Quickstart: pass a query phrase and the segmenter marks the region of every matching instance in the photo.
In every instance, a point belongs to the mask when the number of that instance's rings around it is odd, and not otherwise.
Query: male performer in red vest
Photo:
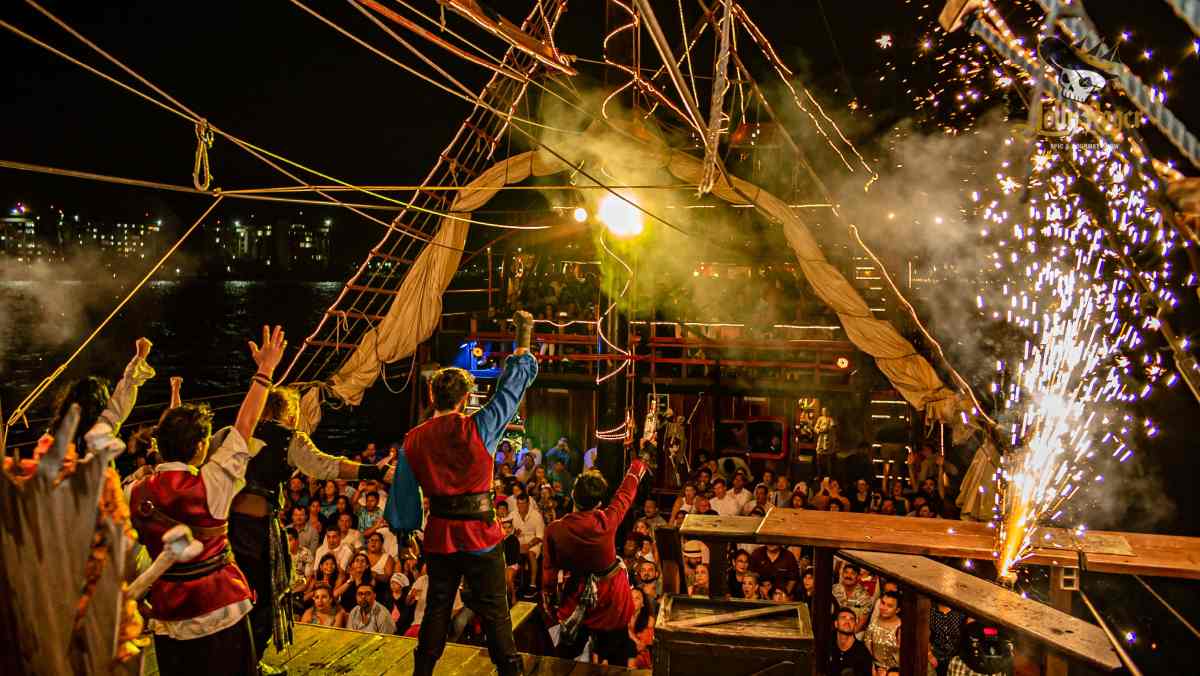
[[[497,382],[494,394],[484,407],[469,417],[461,412],[475,383],[471,375],[460,368],[441,368],[429,382],[434,412],[430,419],[409,431],[397,460],[386,515],[394,530],[409,531],[420,528],[422,489],[431,506],[423,540],[429,575],[425,614],[419,629],[419,642],[414,658],[414,673],[418,676],[431,674],[444,649],[454,600],[464,577],[472,593],[463,600],[483,621],[490,656],[501,676],[523,674],[523,664],[515,646],[508,603],[501,526],[494,513],[493,468],[497,444],[537,372],[537,361],[529,351],[533,320],[529,312],[519,311],[514,317],[518,342]]]
[[[602,474],[595,469],[586,471],[577,478],[571,491],[575,510],[546,526],[543,559],[543,601],[549,615],[558,619],[562,626],[558,648],[558,656],[574,660],[582,651],[590,635],[593,639],[593,654],[613,666],[624,667],[637,654],[627,630],[634,611],[629,577],[621,559],[617,555],[614,541],[617,531],[636,495],[639,483],[648,469],[641,459],[634,459],[608,507],[599,507],[609,488]],[[554,593],[560,569],[567,574],[558,605],[555,612]]]
[[[154,431],[162,460],[151,475],[135,483],[129,492],[132,521],[153,559],[162,551],[162,535],[177,524],[187,525],[204,546],[200,555],[190,562],[174,564],[149,590],[151,627],[155,634],[155,651],[160,673],[165,675],[192,674],[254,675],[258,668],[248,618],[254,596],[243,573],[236,564],[227,537],[227,521],[231,503],[241,487],[250,456],[247,442],[257,425],[271,385],[271,377],[286,347],[281,327],[264,328],[262,348],[251,342],[250,349],[258,370],[243,401],[235,423],[216,452],[205,463],[211,437],[211,414],[206,407],[185,405],[168,410]]]

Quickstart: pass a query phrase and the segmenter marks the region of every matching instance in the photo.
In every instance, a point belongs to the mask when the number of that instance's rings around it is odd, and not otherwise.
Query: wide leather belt
[[[430,516],[453,520],[476,520],[491,523],[495,521],[494,500],[494,494],[490,492],[449,496],[430,496]]]
[[[148,499],[144,499],[135,508],[136,515],[158,523],[168,529],[184,523],[171,517],[158,509],[154,502]],[[205,527],[187,524],[195,538],[208,539],[228,535],[228,524],[223,522],[220,526]]]
[[[235,561],[232,550],[228,544],[214,556],[203,560],[184,563],[177,563],[173,565],[162,575],[162,579],[179,582],[202,578]]]

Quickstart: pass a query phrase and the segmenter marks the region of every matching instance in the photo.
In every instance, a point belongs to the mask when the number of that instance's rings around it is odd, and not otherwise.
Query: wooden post
[[[492,316],[493,302],[492,296],[493,288],[493,258],[491,246],[488,246],[486,251],[487,255],[488,278],[488,304],[489,316]]]
[[[1051,568],[1049,598],[1051,606],[1068,614],[1072,612],[1072,589],[1064,587],[1064,575],[1065,569],[1061,566],[1055,566]],[[1048,649],[1045,658],[1045,667],[1044,672],[1045,676],[1068,676],[1068,661],[1064,656]]]
[[[814,550],[814,577],[815,583],[813,606],[809,609],[813,626],[814,648],[813,673],[817,675],[822,674],[827,666],[832,639],[832,618],[831,609],[833,602],[832,588],[835,582],[833,578],[833,549],[817,547]]]
[[[929,597],[911,588],[904,590],[902,601],[902,617],[900,648],[900,669],[902,676],[925,676],[928,671],[931,602]]]
[[[728,562],[728,552],[729,544],[724,541],[706,543],[710,551],[710,563],[709,567],[710,575],[710,596],[714,598],[723,598],[730,592],[727,588]]]

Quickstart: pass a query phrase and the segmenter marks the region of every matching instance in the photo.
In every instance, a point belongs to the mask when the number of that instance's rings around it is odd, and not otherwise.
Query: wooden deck
[[[995,532],[984,523],[880,515],[776,508],[763,518],[753,542],[791,545],[807,545],[837,549],[855,549],[930,556],[993,560]],[[1088,569],[1096,572],[1200,579],[1200,538],[1133,533],[1094,531],[1085,536],[1085,550],[1090,539],[1095,541],[1095,551],[1087,554]],[[1078,564],[1076,552],[1066,549],[1038,548],[1022,565],[1062,566],[1073,567]],[[718,518],[688,516],[681,531],[683,538],[700,537],[711,527],[699,520]],[[1124,541],[1133,555],[1103,553],[1106,543]]]
[[[379,676],[411,673],[417,639],[311,625],[296,624],[295,629],[295,642],[281,653],[269,652],[264,661],[274,666],[286,668],[289,676]],[[524,654],[526,674],[532,676],[590,676],[649,675],[649,671],[600,666],[541,656]],[[435,672],[439,676],[483,676],[497,673],[485,648],[453,644],[448,644]],[[143,676],[159,676],[152,646],[147,652]]]

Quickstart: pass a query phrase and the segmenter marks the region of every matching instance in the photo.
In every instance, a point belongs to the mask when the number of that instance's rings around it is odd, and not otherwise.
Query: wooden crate
[[[735,612],[776,607],[775,603],[734,599],[725,600],[667,594],[663,599],[656,622],[654,676],[710,674],[733,676],[801,674],[812,674],[813,636],[810,616],[807,608],[801,604],[789,611],[708,626],[681,626],[682,621]]]

